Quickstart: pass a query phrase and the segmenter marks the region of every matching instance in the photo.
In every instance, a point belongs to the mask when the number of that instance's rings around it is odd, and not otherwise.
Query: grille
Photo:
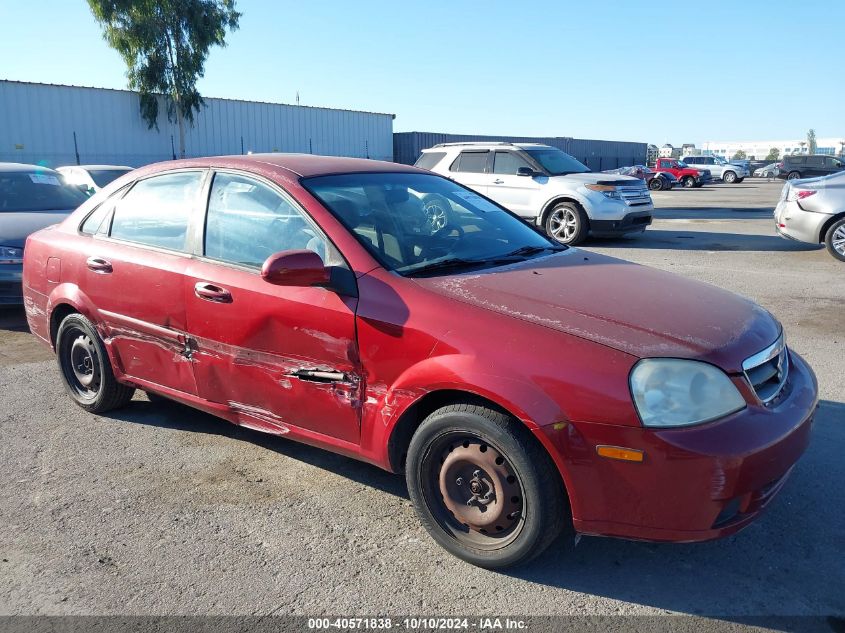
[[[648,188],[642,187],[619,187],[618,192],[627,205],[632,206],[645,204],[649,204],[652,202]]]
[[[759,399],[765,404],[772,402],[783,390],[788,376],[789,364],[787,350],[782,333],[773,344],[743,362],[743,369],[746,377],[752,386]]]

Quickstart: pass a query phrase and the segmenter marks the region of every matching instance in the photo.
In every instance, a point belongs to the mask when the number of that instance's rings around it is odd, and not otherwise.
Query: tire
[[[727,171],[722,175],[723,182],[729,184],[733,184],[738,182],[737,175],[734,171]]]
[[[442,407],[427,417],[415,432],[409,446],[406,465],[406,476],[410,498],[423,525],[435,541],[450,553],[472,564],[489,569],[502,568],[527,562],[547,548],[571,522],[566,496],[557,469],[549,456],[521,423],[503,413],[469,402]]]
[[[114,376],[110,361],[101,338],[90,321],[81,314],[73,313],[64,318],[59,326],[56,338],[56,356],[65,387],[71,397],[81,408],[93,413],[101,413],[124,406],[132,399],[135,389],[118,383]]]
[[[659,177],[653,177],[648,183],[648,188],[653,191],[662,191],[665,187],[664,180]]]
[[[425,220],[426,230],[432,235],[440,233],[456,223],[453,210],[451,205],[445,197],[435,194],[429,194],[422,199],[423,211],[425,215]]]
[[[827,230],[824,241],[828,251],[832,256],[840,261],[845,262],[845,216],[831,225]]]
[[[793,180],[801,178],[801,176],[800,172],[796,171],[790,171],[787,176],[787,180]]]
[[[691,176],[686,176],[682,179],[682,183],[685,188],[692,188],[696,186],[696,179]]]
[[[579,205],[569,202],[561,202],[556,205],[548,212],[544,221],[544,228],[548,236],[559,243],[569,245],[575,245],[585,241],[589,231],[589,222],[586,215]]]

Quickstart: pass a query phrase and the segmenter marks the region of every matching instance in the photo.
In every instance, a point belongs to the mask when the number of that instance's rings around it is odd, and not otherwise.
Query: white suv
[[[712,178],[721,179],[728,184],[733,184],[742,182],[744,178],[750,175],[749,170],[742,165],[730,163],[721,157],[715,156],[686,156],[680,160],[693,168],[701,170],[706,169],[710,171]]]
[[[546,145],[527,143],[464,142],[439,144],[423,151],[415,165],[452,179],[499,203],[516,214],[543,227],[549,236],[563,244],[577,244],[590,235],[603,237],[642,232],[652,222],[653,206],[650,193],[644,181],[633,177],[590,172],[589,168],[560,150]]]

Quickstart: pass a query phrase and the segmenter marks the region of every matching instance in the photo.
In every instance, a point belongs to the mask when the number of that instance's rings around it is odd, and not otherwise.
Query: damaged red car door
[[[287,195],[269,182],[235,173],[217,172],[211,185],[203,238],[203,256],[193,260],[186,271],[185,288],[188,335],[200,397],[233,408],[242,425],[284,435],[290,426],[351,442],[359,441],[360,385],[355,326],[357,298],[322,287],[277,285],[261,278],[261,266],[268,257],[281,251],[308,249],[318,253],[326,263],[342,266],[344,262],[321,232]]]

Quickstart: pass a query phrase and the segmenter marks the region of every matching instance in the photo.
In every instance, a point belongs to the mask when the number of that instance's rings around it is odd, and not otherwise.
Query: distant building
[[[676,149],[673,145],[667,143],[660,147],[659,152],[659,158],[669,158],[676,157],[680,155],[680,149]]]
[[[739,151],[743,151],[749,160],[766,160],[772,148],[778,149],[778,157],[796,154],[809,154],[808,144],[805,138],[796,140],[748,141],[705,141],[702,146],[702,154],[707,155],[714,155],[723,157],[729,160]],[[845,137],[818,137],[816,154],[835,155],[842,155],[845,147]]]
[[[654,164],[659,155],[660,148],[656,145],[652,144],[648,144],[647,151],[646,164],[650,165]]]

